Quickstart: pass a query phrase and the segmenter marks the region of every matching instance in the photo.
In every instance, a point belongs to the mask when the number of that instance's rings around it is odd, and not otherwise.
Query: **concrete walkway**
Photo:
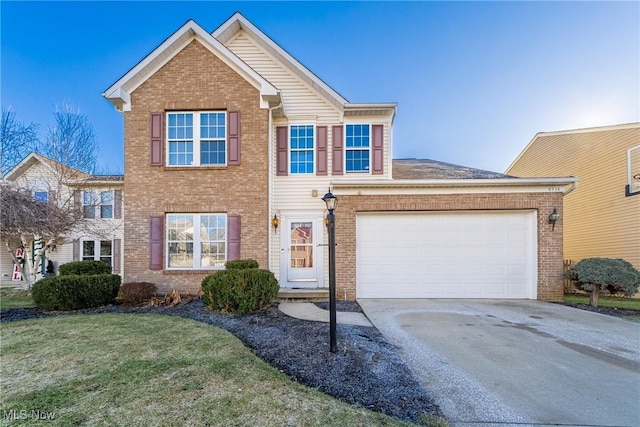
[[[282,302],[278,304],[281,311],[289,316],[305,320],[327,322],[329,322],[330,312],[327,310],[322,309],[311,303],[301,303]],[[337,323],[361,326],[372,326],[368,319],[361,313],[355,312],[336,312],[336,319]]]

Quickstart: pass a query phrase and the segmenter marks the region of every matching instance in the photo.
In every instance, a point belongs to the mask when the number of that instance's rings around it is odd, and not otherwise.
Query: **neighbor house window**
[[[345,147],[345,158],[346,172],[368,172],[370,164],[370,125],[366,124],[346,124]]]
[[[49,193],[46,191],[35,191],[34,194],[34,198],[39,201],[44,203],[48,203],[49,199]]]
[[[169,214],[167,218],[167,269],[210,269],[223,267],[226,261],[227,225],[227,216],[223,214]]]
[[[113,218],[113,214],[114,200],[113,191],[83,191],[83,214],[84,218],[98,218],[109,219]]]
[[[627,196],[640,194],[640,145],[627,149],[627,168],[628,180],[626,188],[626,194]]]
[[[111,240],[86,240],[82,242],[82,260],[89,260],[102,261],[113,267],[113,246]]]
[[[290,170],[291,174],[310,174],[314,173],[314,125],[292,125],[290,128]]]
[[[226,165],[226,112],[173,112],[167,114],[167,147],[168,165],[175,166]]]

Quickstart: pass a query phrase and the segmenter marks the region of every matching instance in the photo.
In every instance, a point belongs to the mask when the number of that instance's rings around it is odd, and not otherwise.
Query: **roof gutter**
[[[545,186],[554,187],[570,185],[572,187],[563,194],[567,194],[576,188],[578,179],[574,177],[551,177],[549,178],[499,178],[477,179],[436,179],[414,180],[397,179],[375,180],[358,180],[340,181],[336,180],[331,183],[332,188],[339,189],[374,188],[388,188],[411,187],[415,188],[456,187],[510,187],[533,186]]]

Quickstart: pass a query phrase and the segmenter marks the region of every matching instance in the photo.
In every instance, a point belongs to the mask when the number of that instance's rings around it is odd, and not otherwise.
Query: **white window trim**
[[[82,200],[83,218],[88,219],[96,219],[113,220],[115,217],[115,194],[114,190],[82,190]],[[102,193],[106,192],[111,192],[111,205],[102,205]],[[102,206],[111,206],[111,216],[102,218]],[[90,217],[84,216],[84,209],[88,206],[93,206],[94,216]],[[94,204],[92,205],[86,204],[85,193],[91,193]]]
[[[85,242],[94,242],[94,248],[93,261],[101,261],[102,256],[100,252],[101,246],[101,242],[110,242],[111,246],[111,254],[109,255],[110,261],[111,259],[110,265],[113,271],[114,265],[114,241],[111,239],[81,239],[80,242],[80,259],[85,261],[84,246]]]
[[[228,215],[225,213],[208,212],[204,213],[174,212],[165,215],[165,222],[164,226],[165,230],[164,248],[165,254],[165,269],[172,271],[215,270],[220,270],[224,269],[224,265],[228,259]],[[216,215],[224,217],[225,229],[225,241],[224,239],[225,255],[222,266],[217,266],[203,267],[199,265],[201,258],[201,241],[199,236],[194,232],[193,235],[193,260],[194,264],[190,267],[169,267],[170,255],[169,246],[170,242],[169,235],[169,218],[172,216],[193,216],[194,229],[197,223],[200,226],[201,216]]]
[[[370,175],[372,174],[372,132],[372,123],[368,122],[352,122],[348,123],[345,123],[344,127],[343,136],[343,157],[344,173],[347,174]],[[369,127],[369,145],[368,149],[369,155],[369,170],[347,171],[347,151],[362,151],[358,148],[353,148],[349,149],[347,146],[347,126],[352,126],[355,125],[365,125]]]
[[[223,167],[227,166],[228,160],[228,122],[227,111],[223,110],[195,110],[191,111],[169,111],[165,113],[165,133],[166,137],[165,141],[166,147],[166,155],[165,164],[169,167]],[[169,122],[168,117],[172,114],[192,114],[193,118],[193,154],[193,164],[189,165],[176,165],[170,164],[170,154],[169,145],[170,141],[169,136]],[[225,150],[225,156],[224,163],[207,164],[203,165],[201,163],[201,145],[202,139],[200,136],[200,128],[201,114],[209,114],[207,113],[224,114],[225,132],[224,138]]]
[[[315,175],[316,171],[317,164],[316,147],[316,133],[317,131],[315,123],[290,123],[288,131],[288,142],[287,140],[288,148],[288,169],[289,175],[294,175],[306,176]],[[312,172],[293,172],[291,167],[292,165],[292,152],[294,151],[291,147],[292,127],[301,127],[303,126],[311,126],[313,131],[312,142],[313,145],[311,149],[306,149],[302,150],[296,149],[295,151],[298,152],[311,151],[313,155]]]

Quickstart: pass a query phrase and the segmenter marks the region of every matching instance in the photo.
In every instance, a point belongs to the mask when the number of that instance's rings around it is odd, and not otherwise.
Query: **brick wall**
[[[340,196],[340,207],[336,222],[336,240],[339,244],[336,250],[336,294],[342,297],[346,291],[347,299],[356,300],[356,216],[358,212],[397,211],[435,211],[458,210],[537,210],[538,250],[538,278],[537,291],[539,300],[550,301],[561,301],[563,297],[562,219],[562,193],[513,193],[509,194],[475,194],[379,196]],[[560,218],[552,232],[548,217],[554,207],[558,209]]]
[[[149,270],[149,217],[172,212],[197,213],[225,213],[241,216],[241,258],[255,258],[263,268],[267,266],[268,224],[268,111],[259,108],[260,92],[205,48],[198,41],[193,41],[132,93],[131,100],[132,110],[125,113],[125,245],[125,282],[148,281],[155,283],[163,293],[175,288],[182,292],[197,292],[203,279],[211,271],[196,271],[182,272]],[[218,110],[241,111],[241,165],[224,167],[169,168],[162,166],[150,166],[150,113],[168,110]]]

